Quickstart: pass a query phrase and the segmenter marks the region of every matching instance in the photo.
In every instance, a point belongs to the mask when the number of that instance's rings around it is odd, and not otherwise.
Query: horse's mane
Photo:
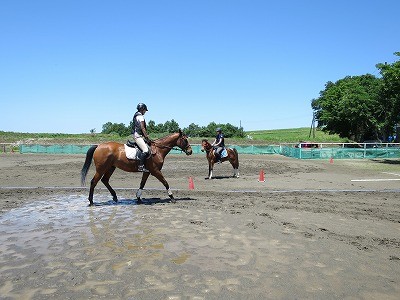
[[[177,134],[179,135],[181,133],[177,132],[176,133],[172,133],[166,136],[159,138],[154,141],[159,142],[160,142],[165,140]]]

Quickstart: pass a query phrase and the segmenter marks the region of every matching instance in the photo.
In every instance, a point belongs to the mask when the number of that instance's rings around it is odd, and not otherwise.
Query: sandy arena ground
[[[240,155],[240,178],[230,178],[233,170],[227,162],[216,166],[213,180],[206,180],[208,166],[204,155],[167,155],[163,172],[173,190],[177,203],[169,203],[166,191],[154,177],[150,177],[143,193],[145,204],[137,205],[134,197],[142,174],[116,171],[110,181],[121,201],[115,203],[100,181],[94,195],[95,207],[88,207],[88,188],[80,188],[80,173],[85,155],[35,155],[6,153],[0,156],[0,299],[400,299],[400,160],[348,160],[322,161],[298,160],[272,155]],[[260,170],[265,170],[265,182],[258,182]],[[194,190],[189,190],[189,177],[193,178]],[[87,181],[95,174],[92,165]]]

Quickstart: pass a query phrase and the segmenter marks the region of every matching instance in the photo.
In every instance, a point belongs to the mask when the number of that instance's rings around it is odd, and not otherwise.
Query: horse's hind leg
[[[113,199],[116,203],[118,201],[116,193],[110,185],[109,182],[109,180],[116,168],[115,166],[112,166],[103,176],[101,179],[102,182],[107,188],[113,197]]]
[[[235,178],[239,177],[238,170],[235,165],[234,161],[230,161],[230,162],[232,166],[234,171],[233,173],[233,177]]]
[[[93,204],[93,199],[94,189],[100,179],[101,179],[102,175],[96,171],[96,173],[92,179],[90,183],[89,199],[88,197],[88,199],[90,203],[89,205],[92,206]]]
[[[239,164],[237,159],[236,159],[233,168],[234,166],[234,177],[239,178]]]
[[[234,168],[234,173],[233,177],[238,178],[239,178],[239,169],[238,168]]]
[[[229,157],[229,161],[232,166],[234,170],[233,177],[234,177],[238,178],[239,176],[239,163],[238,158],[235,154],[233,157]]]
[[[235,167],[234,167],[236,171],[236,177],[239,178],[239,161],[238,156],[236,156],[235,163]]]

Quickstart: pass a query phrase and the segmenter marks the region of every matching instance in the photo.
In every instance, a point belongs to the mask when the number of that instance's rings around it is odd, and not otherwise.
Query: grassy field
[[[252,131],[246,132],[249,138],[255,141],[270,144],[289,143],[293,143],[301,141],[306,141],[323,143],[338,142],[347,142],[350,140],[341,138],[337,135],[330,135],[320,130],[311,131],[310,135],[310,128],[306,128],[302,128],[282,129],[272,130],[268,130]]]
[[[18,144],[22,143],[29,144],[97,144],[102,142],[113,141],[124,143],[130,137],[120,137],[119,135],[105,134],[63,134],[59,133],[55,134],[49,133],[28,133],[8,132],[0,131],[0,143],[9,143]],[[312,133],[309,138],[310,128],[295,128],[293,129],[265,130],[246,132],[247,137],[242,139],[236,138],[227,139],[227,144],[267,144],[292,143],[296,143],[300,141],[325,142],[345,142],[348,140],[341,139],[336,135],[329,135],[321,131],[317,130],[314,138]],[[200,144],[202,139],[203,138],[190,138],[190,142],[193,144]],[[149,135],[154,139],[167,134],[157,136]],[[213,137],[204,137],[208,139],[213,139]]]

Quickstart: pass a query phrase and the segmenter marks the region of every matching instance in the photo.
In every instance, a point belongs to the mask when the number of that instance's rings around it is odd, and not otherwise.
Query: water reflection
[[[88,241],[94,241],[100,237],[107,237],[110,239],[121,222],[129,222],[132,229],[138,224],[135,213],[136,209],[135,201],[127,199],[116,203],[113,201],[104,201],[99,197],[100,202],[95,208],[86,206],[86,195],[69,195],[58,199],[54,198],[30,203],[22,207],[10,210],[0,216],[1,233],[0,238],[0,249],[1,253],[7,252],[10,247],[22,247],[26,249],[31,249],[39,254],[48,254],[62,249],[60,246],[77,236],[86,236]],[[125,208],[129,204],[129,209]],[[118,221],[116,217],[118,214]]]

